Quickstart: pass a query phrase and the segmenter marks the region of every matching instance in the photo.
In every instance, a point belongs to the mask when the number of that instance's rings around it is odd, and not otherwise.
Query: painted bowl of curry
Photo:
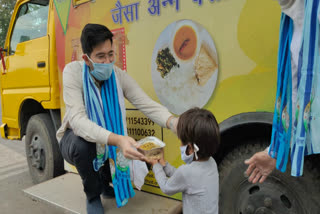
[[[197,54],[198,53],[200,44],[199,43],[199,38],[197,26],[191,21],[189,20],[182,20],[177,23],[175,32],[174,33],[172,39],[172,45],[171,49],[172,49],[176,59],[183,62],[184,61],[188,61],[194,59],[194,58]]]

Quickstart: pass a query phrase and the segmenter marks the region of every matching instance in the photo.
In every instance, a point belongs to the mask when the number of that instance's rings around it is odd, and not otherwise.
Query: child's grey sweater
[[[161,189],[164,193],[168,195],[172,195],[179,192],[182,192],[183,214],[218,214],[219,184],[219,179],[216,162],[212,157],[207,161],[194,161],[188,165],[182,165],[177,169],[167,163],[165,167],[163,167],[158,163],[153,166],[153,170],[156,179]]]

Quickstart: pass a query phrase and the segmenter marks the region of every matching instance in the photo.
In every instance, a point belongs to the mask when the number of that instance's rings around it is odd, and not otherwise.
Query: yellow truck
[[[279,24],[281,11],[277,1],[236,0],[59,0],[17,0],[10,23],[4,47],[0,50],[3,56],[0,70],[1,84],[2,118],[1,137],[13,140],[25,137],[26,153],[30,174],[35,184],[55,177],[66,172],[76,172],[75,168],[63,162],[55,134],[60,125],[65,108],[62,97],[62,74],[65,64],[75,60],[81,60],[82,54],[80,42],[81,31],[86,23],[97,23],[106,25],[113,32],[117,66],[129,73],[150,97],[165,106],[177,116],[189,108],[196,106],[207,109],[214,113],[220,125],[221,139],[221,146],[215,157],[219,167],[220,181],[220,213],[294,213],[299,214],[318,213],[320,209],[320,178],[318,156],[313,156],[306,160],[304,176],[297,178],[290,177],[290,169],[285,173],[275,172],[262,184],[250,184],[244,174],[246,167],[243,162],[253,154],[266,148],[270,140],[275,99]],[[178,168],[181,163],[178,138],[169,131],[158,126],[127,102],[126,102],[128,134],[138,140],[147,136],[155,136],[166,142],[165,155],[167,160]],[[168,197],[161,192],[150,170],[145,180],[144,191]],[[170,198],[181,200],[181,194],[176,194]],[[170,64],[161,59],[171,60]]]

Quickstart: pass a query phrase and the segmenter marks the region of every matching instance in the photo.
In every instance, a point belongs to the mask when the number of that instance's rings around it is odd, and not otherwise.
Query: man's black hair
[[[107,40],[110,40],[112,45],[113,39],[112,41],[113,36],[112,32],[105,26],[104,25],[96,24],[87,24],[82,31],[81,37],[81,41],[82,49],[83,53],[88,55],[89,56],[90,56],[94,48]]]

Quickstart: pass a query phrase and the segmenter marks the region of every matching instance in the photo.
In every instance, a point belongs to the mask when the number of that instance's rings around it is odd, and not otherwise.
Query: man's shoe
[[[89,202],[87,198],[86,202],[87,214],[104,214],[104,209],[101,202],[100,196],[98,197],[97,197],[93,199]]]
[[[105,199],[115,198],[114,188],[110,186],[103,188],[102,193],[102,197]]]

